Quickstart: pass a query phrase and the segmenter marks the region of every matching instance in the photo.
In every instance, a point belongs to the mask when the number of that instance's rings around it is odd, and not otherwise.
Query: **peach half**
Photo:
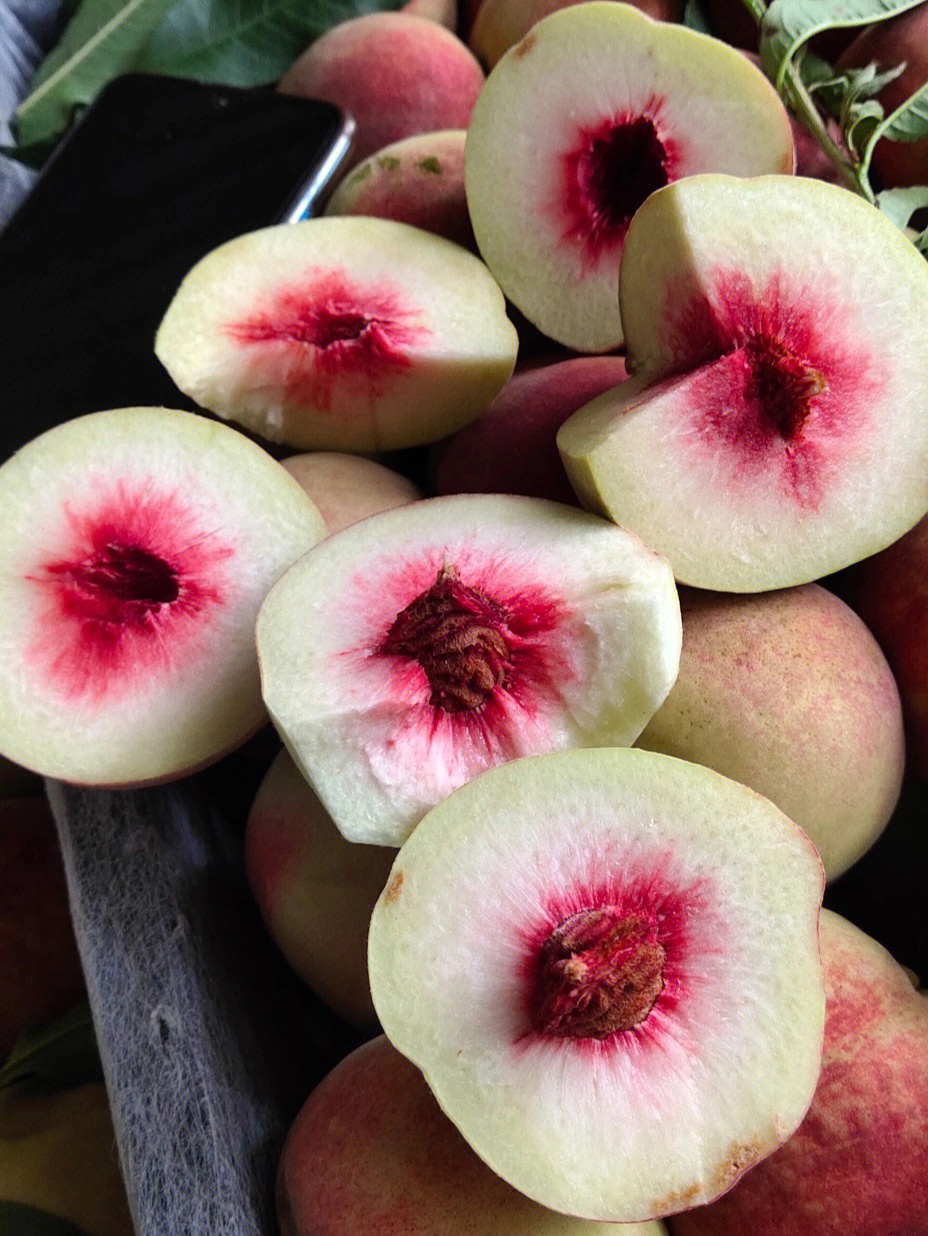
[[[438,1102],[481,1158],[519,1191],[554,1210],[600,1221],[637,1222],[663,1216],[720,1194],[796,1130],[812,1098],[821,1063],[825,1000],[816,929],[825,879],[817,853],[805,834],[765,798],[707,769],[652,752],[618,748],[561,752],[510,762],[472,781],[429,812],[403,846],[372,915],[368,954],[372,997],[384,1031],[395,1047],[421,1069]]]
[[[813,581],[873,554],[903,535],[928,509],[928,264],[889,219],[866,201],[838,186],[803,177],[771,176],[749,180],[707,174],[661,188],[640,208],[629,230],[619,284],[631,379],[577,411],[559,430],[558,445],[571,481],[582,502],[632,529],[671,561],[678,582],[718,591],[757,592]]]
[[[188,273],[163,317],[154,350],[180,389],[203,407],[272,441],[303,450],[371,451],[405,447],[438,440],[479,414],[507,381],[514,367],[518,342],[499,287],[479,258],[450,241],[397,221],[368,217],[319,217],[248,233],[213,250]]]
[[[493,68],[475,106],[465,146],[465,187],[477,247],[509,299],[547,336],[582,353],[612,350],[623,341],[618,301],[618,269],[632,215],[652,191],[694,173],[714,171],[746,176],[793,170],[794,154],[789,118],[771,83],[735,49],[686,27],[655,21],[634,7],[611,0],[596,0],[559,10],[538,22]]]
[[[168,779],[209,763],[240,744],[265,723],[254,644],[254,623],[260,601],[286,568],[327,533],[321,516],[297,482],[267,453],[234,429],[193,413],[156,408],[130,408],[95,413],[63,423],[29,443],[0,468],[0,510],[4,532],[0,548],[0,750],[8,758],[43,775],[88,785],[135,785]]]
[[[430,807],[486,768],[524,755],[570,747],[631,744],[668,693],[678,671],[682,632],[678,597],[666,562],[623,529],[575,508],[541,499],[493,495],[464,495],[429,499],[371,517],[334,534],[295,564],[268,595],[257,621],[257,642],[264,697],[275,726],[340,831],[348,840],[398,846]]]

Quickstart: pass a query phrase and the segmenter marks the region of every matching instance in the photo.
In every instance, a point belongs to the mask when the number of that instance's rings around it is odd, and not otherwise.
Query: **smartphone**
[[[88,412],[133,405],[194,406],[175,386],[154,355],[153,342],[159,322],[181,280],[200,257],[231,237],[277,222],[292,222],[314,213],[351,146],[352,120],[327,102],[282,95],[269,88],[240,89],[148,74],[127,74],[108,83],[53,152],[32,189],[0,233],[0,307],[5,360],[0,367],[0,462],[48,427]]]

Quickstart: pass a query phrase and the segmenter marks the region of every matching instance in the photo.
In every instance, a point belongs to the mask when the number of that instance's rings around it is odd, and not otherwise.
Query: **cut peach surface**
[[[746,176],[793,170],[794,152],[788,114],[769,81],[735,49],[688,28],[652,20],[637,9],[613,0],[595,0],[560,10],[541,20],[497,63],[476,103],[465,147],[465,187],[478,248],[509,298],[541,332],[577,351],[594,352],[613,350],[624,337],[618,306],[618,269],[631,217],[647,196],[658,188],[696,173],[714,171]]]
[[[262,449],[231,428],[195,414],[156,408],[134,408],[101,412],[68,421],[31,442],[0,468],[0,505],[4,535],[0,549],[0,748],[7,757],[46,776],[97,785],[138,784],[174,777],[216,759],[266,723],[254,646],[254,623],[260,601],[287,567],[326,534],[321,516],[295,480]]]
[[[619,287],[632,379],[581,409],[562,426],[557,439],[569,477],[583,502],[631,528],[672,561],[677,581],[722,591],[761,591],[815,580],[874,553],[902,535],[928,510],[928,265],[886,216],[844,188],[807,178],[699,176],[661,189],[641,208],[629,230]]]
[[[256,628],[265,701],[284,742],[347,839],[397,846],[431,805],[489,766],[527,754],[576,746],[631,744],[667,694],[677,674],[682,636],[679,603],[667,564],[630,533],[584,511],[540,499],[493,495],[464,495],[426,500],[363,520],[328,538],[282,578],[263,604]]]
[[[669,1214],[719,1195],[796,1130],[812,1098],[823,1050],[824,994],[816,931],[824,879],[816,850],[802,831],[763,797],[705,768],[649,752],[615,748],[571,751],[513,761],[476,778],[429,812],[403,845],[372,916],[368,956],[373,1001],[388,1039],[421,1069],[440,1104],[480,1156],[509,1183],[547,1207],[591,1219],[628,1222]]]
[[[505,384],[516,362],[517,337],[499,287],[478,257],[445,239],[392,220],[354,216],[317,218],[248,233],[212,251],[187,273],[156,334],[155,351],[179,387],[200,405],[271,440],[296,448],[365,451],[397,448],[437,440],[474,418]]]

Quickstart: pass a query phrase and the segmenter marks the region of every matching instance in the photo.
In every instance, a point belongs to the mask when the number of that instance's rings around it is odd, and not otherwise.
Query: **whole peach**
[[[70,914],[63,866],[51,810],[43,797],[0,799],[0,1058],[4,1058],[22,1032],[69,1009],[84,993],[84,979]]]
[[[910,768],[921,777],[928,777],[928,644],[925,639],[928,628],[928,517],[925,517],[900,539],[879,553],[858,564],[848,575],[848,599],[876,637],[892,668],[899,686],[905,717]]]
[[[363,518],[416,500],[422,496],[417,486],[405,476],[367,457],[348,453],[319,451],[300,454],[283,459],[281,464],[300,484],[319,510],[330,534]]]
[[[776,1152],[745,1175],[728,1193],[707,1207],[680,1214],[669,1221],[673,1236],[866,1236],[920,1236],[928,1230],[928,995],[915,989],[908,974],[881,945],[841,917],[825,909],[819,922],[826,991],[826,1021],[822,1071],[810,1109],[796,1133]]]
[[[535,23],[551,13],[583,0],[483,0],[476,14],[468,39],[468,44],[483,64],[491,69],[505,52],[522,38]],[[656,20],[678,21],[682,19],[684,4],[679,0],[630,0],[635,6]]]
[[[372,908],[385,883],[396,852],[391,849],[346,842],[286,751],[281,752],[269,769],[258,790],[247,821],[245,841],[245,865],[248,880],[269,932],[293,969],[330,1008],[356,1026],[373,1026],[376,1022],[368,984],[366,958],[367,932]]]
[[[352,158],[356,163],[389,143],[417,133],[450,128],[466,128],[485,77],[481,67],[466,45],[442,24],[408,13],[384,12],[368,14],[338,23],[313,42],[282,77],[277,87],[284,93],[322,98],[335,104],[354,117],[357,127]]]
[[[881,90],[878,98],[889,115],[928,81],[928,5],[921,4],[894,17],[865,28],[844,51],[836,63],[838,68],[861,67],[875,61],[880,70],[886,70],[904,63],[904,71]],[[873,152],[872,163],[880,178],[883,187],[902,187],[928,183],[928,138],[907,142],[895,142],[884,138],[877,142]]]
[[[439,452],[434,471],[434,486],[436,493],[499,492],[546,498],[575,505],[579,503],[567,477],[556,444],[557,431],[570,414],[600,394],[625,380],[627,373],[624,361],[619,355],[573,357],[517,371],[483,415],[447,440]]]
[[[17,1085],[0,1090],[0,1203],[8,1202],[62,1219],[84,1236],[132,1236],[134,1230],[116,1152],[115,1137],[106,1090],[102,1084],[91,1083],[48,1094]],[[46,1231],[41,1224],[24,1230]],[[8,1230],[15,1231],[12,1213]]]
[[[474,250],[475,244],[464,189],[464,144],[467,130],[453,129],[413,135],[382,148],[357,165],[337,186],[326,206],[326,215],[360,214],[392,219],[422,228]]]
[[[679,676],[669,695],[638,740],[638,745],[710,766],[767,796],[807,832],[820,851],[829,879],[847,869],[881,834],[899,797],[904,765],[904,735],[898,690],[889,666],[867,627],[843,601],[816,583],[764,594],[730,595],[682,589],[683,649]]]
[[[666,1231],[660,1222],[619,1226],[577,1219],[545,1209],[503,1182],[474,1153],[439,1107],[419,1071],[382,1037],[369,1041],[346,1057],[309,1096],[287,1136],[278,1170],[277,1201],[282,1236],[356,1236],[363,1232],[388,1236],[541,1236],[659,1236]]]

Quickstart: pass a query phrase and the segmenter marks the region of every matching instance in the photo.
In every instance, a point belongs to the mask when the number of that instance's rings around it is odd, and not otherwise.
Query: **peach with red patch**
[[[724,592],[760,592],[820,579],[881,549],[913,526],[928,504],[928,423],[918,414],[918,394],[928,377],[928,337],[919,307],[928,295],[928,267],[886,215],[841,187],[811,178],[777,175],[749,178],[707,174],[683,177],[648,196],[629,226],[619,276],[619,299],[632,379],[581,408],[558,431],[558,445],[568,474],[582,502],[634,531],[671,561],[678,582]],[[845,240],[855,244],[859,261],[848,264]]]
[[[376,1023],[367,980],[366,955],[367,930],[372,908],[386,881],[394,855],[393,849],[350,843],[342,837],[286,751],[275,759],[258,789],[247,819],[244,856],[246,876],[269,933],[292,968],[328,1007],[352,1024],[369,1029]]]
[[[483,263],[472,253],[444,238],[397,220],[361,215],[326,215],[243,234],[207,253],[186,275],[164,315],[155,337],[155,352],[181,390],[201,406],[268,439],[297,449],[369,452],[403,448],[437,440],[467,423],[499,392],[513,370],[518,342],[502,293]]]
[[[632,5],[597,0],[558,8],[544,16],[494,66],[475,106],[465,150],[465,186],[477,248],[510,300],[544,335],[576,351],[594,353],[614,350],[624,342],[617,290],[625,236],[638,209],[657,191],[699,172],[716,171],[744,177],[793,171],[795,157],[788,115],[768,79],[736,51],[683,25],[654,20]],[[527,217],[537,218],[537,227],[525,227]]]
[[[458,495],[432,499],[372,516],[332,536],[274,587],[261,610],[257,633],[265,700],[292,754],[348,838],[397,845],[428,806],[494,763],[557,747],[633,741],[678,669],[679,605],[666,564],[620,528],[561,504],[510,495]]]
[[[441,449],[434,471],[433,486],[437,494],[490,492],[520,494],[578,505],[578,501],[567,477],[556,444],[557,431],[567,417],[594,398],[624,381],[627,375],[624,359],[618,356],[574,357],[541,364],[516,373],[483,415],[448,440]]]
[[[144,407],[107,410],[67,420],[27,444],[0,467],[0,508],[7,535],[0,542],[4,603],[0,610],[0,714],[0,753],[42,775],[81,785],[136,786],[172,779],[212,762],[243,743],[266,723],[254,644],[254,622],[262,597],[290,564],[326,534],[321,516],[293,478],[265,451],[240,433],[196,413]]]
[[[68,702],[96,706],[151,688],[153,681],[189,671],[199,665],[214,635],[217,614],[228,603],[231,580],[227,566],[237,553],[234,544],[208,526],[203,510],[194,511],[178,493],[151,477],[118,484],[103,476],[90,479],[87,499],[64,502],[56,553],[45,553],[25,574],[36,593],[35,635],[26,650],[26,661],[42,681],[42,689]]]
[[[823,1066],[811,1107],[794,1137],[711,1206],[676,1216],[670,1225],[674,1236],[832,1236],[908,1236],[928,1230],[928,1178],[923,1167],[928,1158],[928,995],[915,989],[903,968],[876,942],[838,915],[825,911],[821,919],[821,941],[827,998]]]
[[[442,25],[407,12],[370,13],[338,23],[316,39],[282,77],[277,88],[284,93],[323,98],[339,106],[355,119],[357,126],[352,157],[357,162],[394,141],[416,134],[444,129],[467,128],[476,99],[484,83],[483,69],[463,41]]]
[[[422,1070],[437,1099],[475,1149],[505,1180],[546,1206],[595,1221],[632,1222],[656,1217],[668,1200],[711,1198],[796,1129],[810,1101],[820,1061],[824,1002],[815,926],[823,887],[821,863],[806,836],[770,803],[736,783],[682,760],[617,747],[556,752],[496,766],[450,795],[423,818],[401,847],[393,871],[405,875],[400,897],[382,896],[372,914],[368,953],[372,995],[385,1034]]]

